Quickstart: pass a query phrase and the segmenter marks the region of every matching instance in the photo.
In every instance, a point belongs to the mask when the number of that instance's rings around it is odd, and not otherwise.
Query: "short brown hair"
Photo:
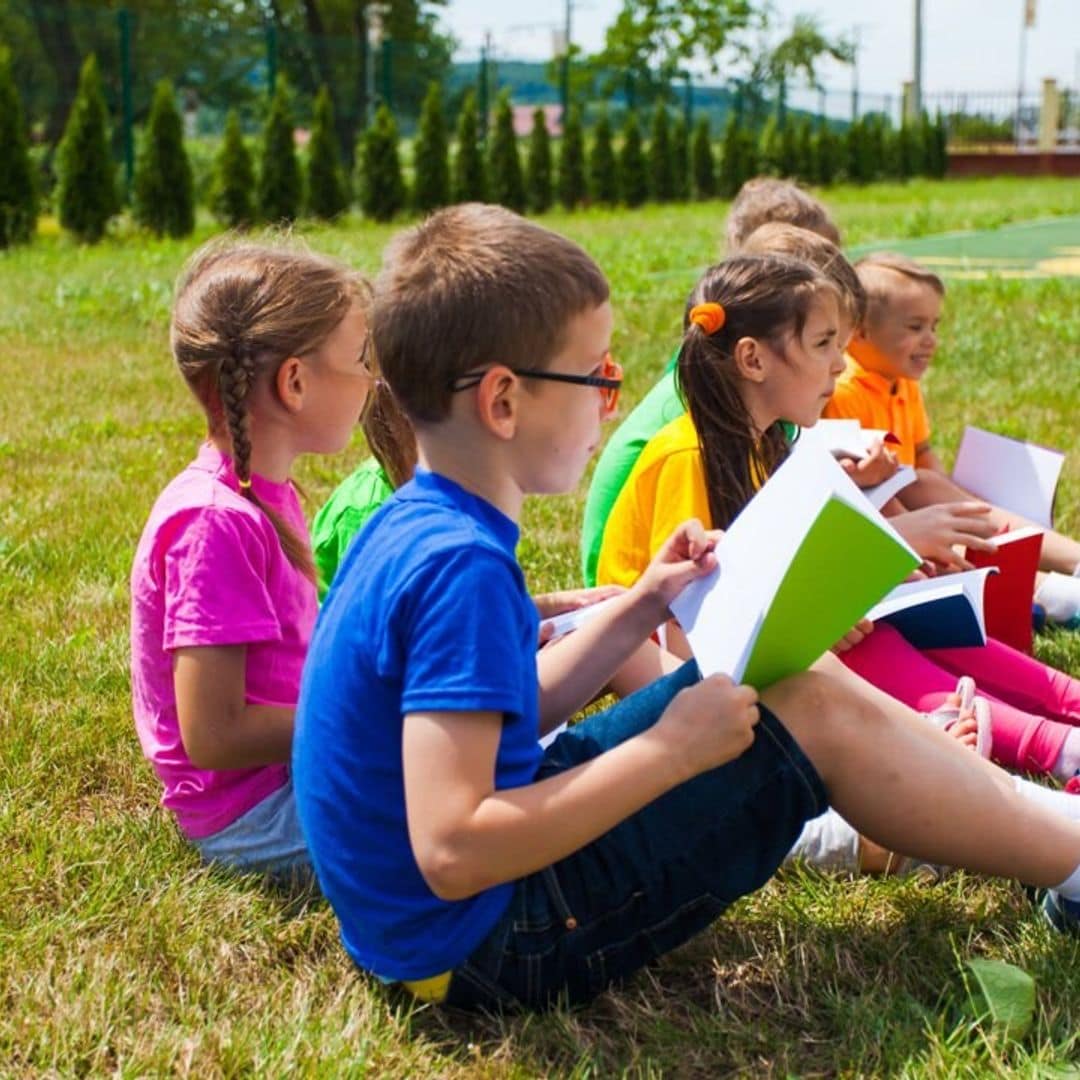
[[[810,230],[782,222],[772,221],[761,226],[748,236],[739,253],[748,255],[777,253],[790,255],[814,266],[832,281],[838,290],[842,307],[855,325],[861,325],[865,318],[867,301],[866,293],[854,268],[837,245],[825,237]]]
[[[498,363],[544,368],[558,351],[570,319],[607,301],[610,287],[598,266],[577,244],[502,207],[474,203],[445,208],[397,237],[388,246],[378,280],[372,326],[380,367],[399,405],[413,422],[438,422],[448,415],[451,399],[450,383],[465,373]]]
[[[885,251],[871,254],[860,259],[855,263],[855,271],[867,295],[866,322],[873,321],[879,317],[891,298],[893,279],[889,275],[900,275],[934,290],[940,297],[944,297],[946,289],[943,280],[935,273],[908,256],[898,253]]]
[[[729,254],[738,252],[752,232],[765,223],[776,221],[795,225],[817,233],[839,246],[841,242],[839,230],[826,209],[819,201],[790,181],[769,177],[756,177],[744,183],[732,203],[726,223],[726,246]]]

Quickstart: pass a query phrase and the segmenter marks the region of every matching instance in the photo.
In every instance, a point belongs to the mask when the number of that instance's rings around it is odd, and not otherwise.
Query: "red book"
[[[987,579],[985,591],[985,623],[987,635],[1026,653],[1031,653],[1033,645],[1032,611],[1037,573],[1041,555],[1043,530],[1029,525],[991,538],[998,549],[994,552],[966,551],[966,558],[977,568],[992,566],[1000,571]]]

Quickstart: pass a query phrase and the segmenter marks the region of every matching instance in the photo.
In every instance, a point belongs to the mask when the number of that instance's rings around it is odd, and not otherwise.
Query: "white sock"
[[[1080,865],[1059,885],[1054,887],[1053,891],[1065,899],[1071,901],[1080,901]]]
[[[1042,786],[1018,776],[1012,776],[1011,779],[1018,794],[1052,812],[1073,820],[1080,820],[1080,796],[1063,791]]]
[[[1059,780],[1065,782],[1080,773],[1080,728],[1072,728],[1067,735],[1058,758],[1051,770],[1052,775]]]
[[[1048,620],[1055,623],[1067,623],[1080,613],[1080,566],[1071,576],[1055,572],[1047,574],[1036,591],[1034,600],[1045,609]]]
[[[830,808],[818,817],[808,820],[795,844],[785,859],[785,863],[798,859],[821,870],[856,873],[859,867],[859,833],[834,810]]]

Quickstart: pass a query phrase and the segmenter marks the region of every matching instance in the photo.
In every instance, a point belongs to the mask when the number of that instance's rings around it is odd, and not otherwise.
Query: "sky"
[[[923,0],[923,88],[925,93],[994,91],[1015,93],[1019,82],[1021,27],[1025,0]],[[913,70],[913,0],[773,0],[779,25],[786,25],[798,13],[816,14],[829,34],[851,36],[857,26],[860,43],[858,70],[860,93],[896,95]],[[565,10],[563,0],[518,6],[505,0],[450,0],[441,17],[461,44],[461,55],[475,55],[489,30],[496,55],[511,58],[548,59],[552,53],[552,27],[563,22]],[[1080,87],[1080,0],[1036,0],[1036,26],[1026,31],[1025,89],[1032,93],[1040,89],[1042,78],[1055,77],[1061,85]],[[621,0],[580,0],[572,15],[573,41],[589,52],[601,47],[605,30],[621,7]],[[852,68],[830,62],[820,67],[821,81],[832,90],[851,90]]]

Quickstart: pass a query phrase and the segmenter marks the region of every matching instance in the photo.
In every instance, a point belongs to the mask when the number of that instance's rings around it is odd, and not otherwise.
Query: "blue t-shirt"
[[[300,818],[321,886],[340,922],[344,947],[358,965],[386,979],[416,980],[442,973],[462,963],[496,923],[510,902],[512,884],[499,885],[465,900],[448,902],[435,897],[419,872],[408,837],[401,755],[404,714],[420,711],[495,711],[504,717],[495,770],[495,787],[502,790],[533,782],[542,756],[538,743],[537,613],[514,555],[518,526],[488,503],[441,476],[421,470],[371,517],[343,560],[319,616],[304,671],[293,746],[293,779]]]

